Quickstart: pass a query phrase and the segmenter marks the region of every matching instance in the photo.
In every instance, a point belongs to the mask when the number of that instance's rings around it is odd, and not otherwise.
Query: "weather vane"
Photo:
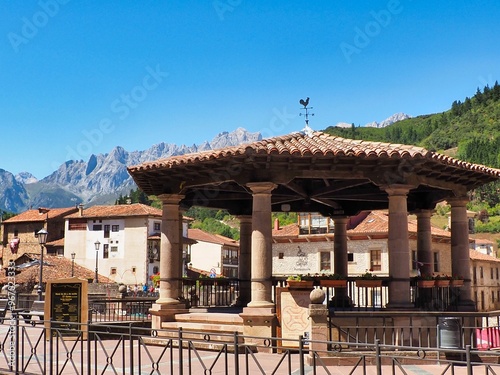
[[[312,136],[313,130],[309,126],[309,115],[314,117],[314,113],[308,113],[310,112],[308,111],[313,109],[313,107],[308,107],[309,102],[309,98],[308,96],[305,100],[301,99],[300,98],[299,103],[303,106],[302,110],[305,110],[305,126],[303,130],[301,130],[309,136]],[[299,116],[303,116],[303,113],[300,113]]]

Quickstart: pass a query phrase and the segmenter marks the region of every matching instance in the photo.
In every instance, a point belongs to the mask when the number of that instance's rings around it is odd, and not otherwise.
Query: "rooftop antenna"
[[[307,136],[312,137],[313,133],[313,129],[309,126],[309,115],[314,117],[314,113],[308,113],[310,112],[308,111],[313,109],[313,107],[308,107],[309,103],[309,98],[308,96],[305,100],[300,98],[299,103],[304,107],[300,109],[305,111],[305,126],[302,130]],[[303,113],[300,113],[299,116],[303,116]]]

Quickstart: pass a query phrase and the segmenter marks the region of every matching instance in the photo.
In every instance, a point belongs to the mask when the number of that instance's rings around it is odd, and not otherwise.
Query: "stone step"
[[[175,321],[178,322],[197,323],[219,325],[243,325],[243,320],[238,314],[222,313],[191,313],[187,314],[175,314]]]

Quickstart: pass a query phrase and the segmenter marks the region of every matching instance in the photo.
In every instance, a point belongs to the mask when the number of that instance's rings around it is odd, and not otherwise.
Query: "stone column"
[[[347,277],[348,275],[348,255],[347,236],[347,225],[350,220],[346,217],[341,217],[337,218],[334,218],[334,273]],[[347,293],[347,288],[335,288],[335,294],[332,298],[330,304],[331,307],[348,307],[352,306],[352,302]]]
[[[171,194],[164,194],[159,196],[163,205],[161,232],[160,263],[160,287],[159,298],[155,303],[150,311],[153,316],[153,320],[152,324],[153,328],[161,328],[161,322],[174,320],[174,314],[187,311],[184,304],[179,301],[180,294],[180,286],[182,274],[182,221],[178,203],[183,199],[183,195]]]
[[[431,218],[432,210],[425,209],[427,210],[420,210],[416,212],[417,220],[417,259],[420,264],[417,265],[417,267],[420,271],[421,275],[431,275],[433,272],[432,264],[433,260],[432,257],[432,253]]]
[[[276,321],[275,306],[272,300],[272,233],[271,210],[271,192],[277,186],[270,182],[247,183],[247,187],[251,189],[253,197],[252,222],[251,249],[251,300],[240,315],[242,317],[244,326],[244,335],[258,337],[262,337],[262,339],[249,339],[245,343],[263,345],[265,337],[274,337],[276,330]],[[272,351],[272,347],[266,349],[261,347],[258,351]]]
[[[475,310],[475,305],[471,297],[471,281],[469,241],[469,232],[466,205],[469,201],[467,197],[458,197],[447,200],[451,207],[451,251],[452,275],[460,276],[464,278],[464,284],[460,289],[460,293],[459,310],[466,311]]]
[[[403,308],[414,308],[410,301],[410,260],[409,247],[407,201],[407,197],[410,187],[403,185],[391,185],[385,188],[389,197],[388,247],[389,259],[389,274],[391,278],[389,285],[389,297],[388,308],[400,309]]]
[[[251,282],[250,284],[251,276],[251,247],[252,225],[252,217],[250,216],[243,215],[238,217],[240,221],[240,240],[239,242],[240,246],[238,268],[238,275],[240,282],[239,296],[237,301],[239,306],[247,306],[251,299]]]
[[[325,299],[325,292],[321,289],[313,289],[310,294],[311,303],[309,306],[309,318],[311,326],[309,350],[309,356],[307,357],[307,364],[312,365],[314,360],[313,355],[319,356],[322,360],[330,354],[328,350],[329,332],[330,329],[328,320],[329,312],[326,306],[323,302]]]

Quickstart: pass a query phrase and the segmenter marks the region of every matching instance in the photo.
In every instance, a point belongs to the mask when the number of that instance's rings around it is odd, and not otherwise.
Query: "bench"
[[[34,317],[38,317],[40,322],[44,320],[44,314],[45,302],[43,301],[33,301],[33,303],[29,311],[23,310],[25,311],[20,312],[20,313],[23,317],[24,318],[26,323],[30,323],[34,326],[36,324],[34,320],[33,319]]]
[[[3,323],[4,319],[5,319],[6,313],[9,307],[8,300],[9,299],[0,299],[0,324]]]

